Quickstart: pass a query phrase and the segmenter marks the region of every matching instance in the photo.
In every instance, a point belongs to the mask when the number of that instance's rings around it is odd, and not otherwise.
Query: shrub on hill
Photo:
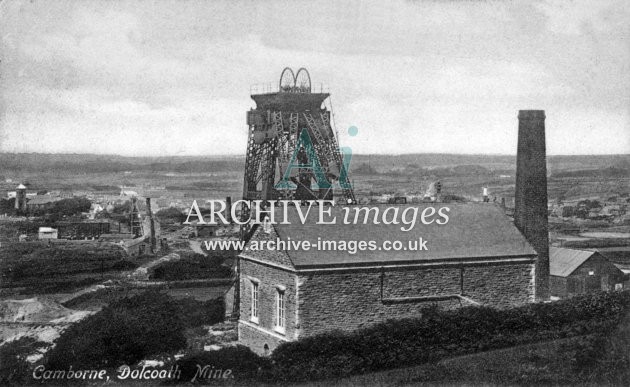
[[[0,198],[0,214],[6,214],[12,216],[14,216],[16,212],[15,207],[15,198],[11,198],[7,199],[2,198],[1,200]]]
[[[33,215],[40,216],[47,214],[48,221],[56,221],[60,220],[65,216],[71,216],[79,214],[89,211],[92,203],[87,198],[81,197],[74,197],[60,200],[54,203],[52,208],[41,209],[33,210]]]
[[[421,364],[447,357],[522,344],[574,336],[586,337],[585,341],[576,352],[574,363],[589,370],[599,365],[605,349],[602,345],[602,338],[614,331],[623,317],[630,309],[630,292],[618,293],[607,293],[578,297],[548,304],[533,304],[506,310],[499,310],[483,307],[472,307],[451,311],[427,309],[423,319],[394,320],[351,333],[333,332],[282,344],[269,358],[259,357],[244,347],[229,348],[186,356],[178,362],[182,370],[182,380],[190,381],[200,370],[198,366],[211,365],[214,371],[231,369],[235,380],[252,383],[309,380],[340,377],[392,368]]]
[[[185,325],[180,308],[174,300],[163,294],[155,292],[147,292],[133,297],[117,300],[99,312],[71,326],[56,341],[56,345],[46,356],[46,369],[68,369],[71,365],[75,368],[106,368],[117,367],[124,364],[132,365],[147,356],[184,349],[187,343],[183,333]]]
[[[436,311],[420,319],[407,319],[387,322],[352,333],[333,332],[282,344],[271,356],[275,366],[274,373],[277,378],[288,380],[301,380],[340,376],[424,363],[445,357],[539,341],[607,331],[616,326],[630,305],[630,292],[617,293],[605,293],[575,298],[547,304],[533,304],[506,310],[500,310],[484,307],[468,307],[453,311]]]
[[[180,224],[186,220],[186,215],[180,210],[174,207],[167,207],[169,208],[164,208],[157,211],[156,215],[160,222]]]
[[[30,365],[26,358],[37,350],[48,345],[42,342],[38,342],[34,339],[30,337],[23,337],[6,343],[0,347],[0,385],[7,386],[16,385],[23,385],[29,382],[30,374],[29,376]]]
[[[195,327],[203,325],[210,325],[225,321],[225,304],[222,298],[218,298],[205,301],[198,301],[191,298],[177,300],[178,305],[181,309],[181,314],[184,318],[184,323],[186,327]]]

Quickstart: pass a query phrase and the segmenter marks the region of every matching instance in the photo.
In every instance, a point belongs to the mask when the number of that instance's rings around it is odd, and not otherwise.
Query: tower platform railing
[[[294,87],[290,89],[284,90],[280,90],[279,84],[273,83],[261,83],[250,85],[250,95],[271,94],[280,92],[295,93],[330,93],[330,90],[328,86],[322,83],[312,85],[311,90],[309,91],[301,89],[298,87]]]

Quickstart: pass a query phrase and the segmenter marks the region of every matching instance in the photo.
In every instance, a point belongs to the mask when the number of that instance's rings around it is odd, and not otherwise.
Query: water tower
[[[247,124],[249,128],[243,194],[244,200],[256,200],[289,199],[298,200],[333,199],[333,187],[322,188],[314,184],[317,180],[312,168],[290,168],[291,165],[306,165],[316,158],[327,181],[332,184],[339,183],[340,179],[346,181],[339,185],[335,194],[345,203],[356,203],[355,196],[347,180],[337,139],[331,125],[331,112],[323,105],[329,94],[322,91],[316,92],[312,91],[310,75],[305,68],[301,68],[295,73],[288,67],[282,71],[277,89],[269,85],[261,87],[252,87],[251,98],[256,102],[256,108],[247,112]],[[304,129],[308,134],[312,147],[306,150],[301,140]],[[277,188],[279,181],[288,175],[292,188]],[[297,159],[291,162],[295,154]]]
[[[22,184],[20,184],[16,189],[15,205],[15,209],[20,213],[26,213],[27,209],[26,202],[26,187]]]

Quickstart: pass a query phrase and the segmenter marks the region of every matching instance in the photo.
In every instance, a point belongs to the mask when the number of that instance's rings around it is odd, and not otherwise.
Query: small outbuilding
[[[58,230],[50,227],[39,227],[38,234],[38,239],[42,240],[51,239],[57,239],[58,237]]]
[[[626,275],[597,251],[550,247],[550,289],[552,297],[564,298],[580,294],[584,294],[615,290],[623,290]]]
[[[150,246],[149,238],[145,237],[140,237],[132,239],[126,240],[121,244],[126,253],[131,257],[139,257],[148,253],[151,253]]]
[[[212,237],[216,236],[217,231],[219,227],[218,225],[206,224],[194,224],[193,228],[195,237]]]

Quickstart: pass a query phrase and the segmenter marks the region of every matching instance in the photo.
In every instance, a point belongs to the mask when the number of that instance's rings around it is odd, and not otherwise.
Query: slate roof
[[[572,273],[580,266],[595,254],[598,254],[595,251],[579,250],[564,248],[550,247],[550,275],[554,276],[567,277]]]
[[[316,244],[319,236],[322,240],[341,241],[375,240],[379,247],[386,240],[393,241],[400,240],[407,246],[407,241],[416,240],[421,237],[427,241],[428,251],[360,251],[354,254],[344,251],[318,251],[315,247],[309,250],[287,251],[290,258],[296,268],[350,266],[374,264],[413,263],[420,261],[435,261],[477,258],[536,257],[535,251],[500,208],[496,205],[484,203],[429,203],[413,205],[396,205],[399,209],[399,220],[405,208],[417,207],[419,211],[415,226],[411,231],[401,231],[400,227],[405,225],[362,224],[362,216],[359,224],[343,224],[345,212],[338,206],[332,208],[332,215],[336,217],[336,223],[331,225],[323,224],[316,224],[319,216],[318,207],[312,206],[306,221],[303,225],[294,207],[288,210],[289,225],[274,224],[280,239],[297,241],[306,240]],[[437,210],[441,207],[450,207],[448,224],[439,225],[435,223],[427,225],[422,224],[420,217],[423,209],[430,206]],[[279,209],[274,220],[278,223],[282,221],[282,213]],[[395,205],[381,205],[377,206],[380,212]],[[349,218],[354,220],[354,210],[351,210]],[[326,214],[324,220],[332,220]],[[302,207],[304,213],[307,207]]]

